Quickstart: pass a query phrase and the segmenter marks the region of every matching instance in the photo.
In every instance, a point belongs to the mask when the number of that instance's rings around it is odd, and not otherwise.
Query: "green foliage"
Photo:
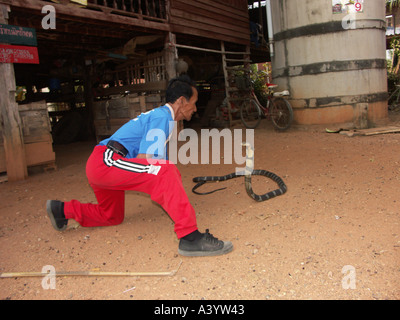
[[[390,45],[391,46],[393,57],[392,55],[392,60],[389,60],[387,66],[388,74],[388,78],[398,79],[399,77],[400,56],[400,39],[398,38],[393,38]]]
[[[400,4],[400,0],[386,0],[386,8],[388,13],[390,13],[394,7],[398,7]]]
[[[400,76],[399,72],[400,66],[400,39],[398,39],[394,38],[391,42],[391,46],[393,53],[392,59],[387,61],[387,75],[388,89],[389,95],[396,90],[396,85],[400,85]]]
[[[394,38],[391,42],[391,47],[394,51],[394,54],[399,55],[400,53],[400,40],[398,38]]]
[[[262,70],[258,70],[257,64],[251,64],[250,67],[250,77],[246,76],[247,73],[239,69],[239,70],[235,72],[235,76],[236,86],[241,90],[246,90],[250,88],[249,80],[251,83],[251,87],[253,88],[256,95],[260,103],[265,106],[267,105],[268,95],[268,89],[267,84],[268,80],[268,76],[267,72]]]
[[[267,73],[264,71],[258,71],[257,69],[257,65],[252,65],[251,68],[251,73],[250,77],[252,82],[255,93],[260,103],[265,106],[267,103],[268,98],[267,97],[268,93],[267,80]]]

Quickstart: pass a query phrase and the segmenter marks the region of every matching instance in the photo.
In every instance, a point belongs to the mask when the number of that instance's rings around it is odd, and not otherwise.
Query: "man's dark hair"
[[[166,91],[166,102],[169,103],[173,103],[182,96],[185,97],[188,101],[193,95],[193,87],[196,87],[196,83],[188,76],[187,75],[184,75],[180,76],[170,80]]]

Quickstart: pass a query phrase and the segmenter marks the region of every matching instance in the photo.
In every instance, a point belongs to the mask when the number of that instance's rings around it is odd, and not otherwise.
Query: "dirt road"
[[[272,171],[282,178],[288,186],[288,193],[261,203],[253,201],[245,192],[244,179],[236,179],[218,184],[228,189],[201,197],[191,192],[194,176],[229,174],[236,165],[179,165],[183,181],[198,216],[199,228],[203,231],[207,228],[217,237],[232,241],[235,247],[233,252],[225,256],[210,258],[188,258],[177,255],[178,242],[173,232],[173,225],[167,214],[146,195],[127,191],[125,222],[119,226],[103,228],[85,228],[73,226],[61,234],[52,228],[45,211],[46,199],[96,201],[85,177],[85,163],[95,142],[83,142],[56,147],[57,171],[32,173],[27,181],[0,184],[0,272],[41,271],[47,264],[59,271],[96,271],[167,272],[179,269],[175,276],[157,277],[59,277],[51,289],[45,290],[41,278],[22,278],[0,279],[0,299],[25,300],[36,299],[77,300],[84,299],[188,299],[245,299],[263,300],[276,299],[400,299],[400,134],[350,137],[324,132],[324,127],[306,128],[296,127],[285,133],[276,133],[268,122],[262,122],[255,135],[255,168]],[[254,191],[260,194],[275,189],[276,185],[267,179],[254,177]],[[203,191],[215,189],[215,185],[201,187]],[[400,125],[399,117],[396,113],[393,122]]]

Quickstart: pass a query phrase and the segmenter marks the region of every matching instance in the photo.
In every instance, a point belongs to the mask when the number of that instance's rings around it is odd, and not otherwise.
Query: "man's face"
[[[193,94],[190,100],[185,99],[187,98],[181,97],[182,101],[182,105],[180,110],[184,120],[189,121],[191,120],[192,116],[197,110],[196,105],[198,98],[198,92],[196,88],[192,88],[193,92]]]

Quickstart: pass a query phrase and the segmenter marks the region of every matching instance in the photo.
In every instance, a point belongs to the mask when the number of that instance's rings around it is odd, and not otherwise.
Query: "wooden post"
[[[167,76],[168,81],[175,77],[176,77],[177,73],[176,72],[175,64],[177,60],[177,51],[175,46],[176,44],[176,37],[173,33],[169,32],[166,38],[165,45],[165,64]]]
[[[2,130],[6,162],[8,181],[17,181],[26,179],[28,175],[25,152],[21,121],[18,109],[18,105],[15,100],[15,96],[16,88],[14,68],[13,64],[5,63],[0,63],[0,103]],[[0,4],[0,23],[7,24],[9,8],[7,5]]]
[[[232,124],[231,104],[229,103],[231,102],[230,97],[230,90],[229,77],[227,69],[227,63],[226,56],[225,45],[223,41],[221,41],[222,64],[223,66],[225,82],[225,84],[226,100],[228,112],[228,128],[230,128]]]
[[[170,32],[169,32],[166,38],[165,45],[165,65],[167,80],[168,81],[176,77],[177,76],[176,67],[176,63],[178,56],[177,50],[176,47],[176,35]],[[182,120],[177,123],[177,132],[178,136],[179,134],[183,129],[185,127],[183,126],[183,122]]]
[[[94,102],[93,91],[93,85],[92,78],[94,72],[94,68],[93,64],[88,65],[90,66],[85,66],[85,64],[83,61],[83,70],[85,70],[84,79],[84,93],[85,107],[87,111],[88,109],[89,118],[87,121],[88,130],[88,134],[92,137],[93,136],[94,137],[95,135],[94,118],[94,105],[93,100]]]

